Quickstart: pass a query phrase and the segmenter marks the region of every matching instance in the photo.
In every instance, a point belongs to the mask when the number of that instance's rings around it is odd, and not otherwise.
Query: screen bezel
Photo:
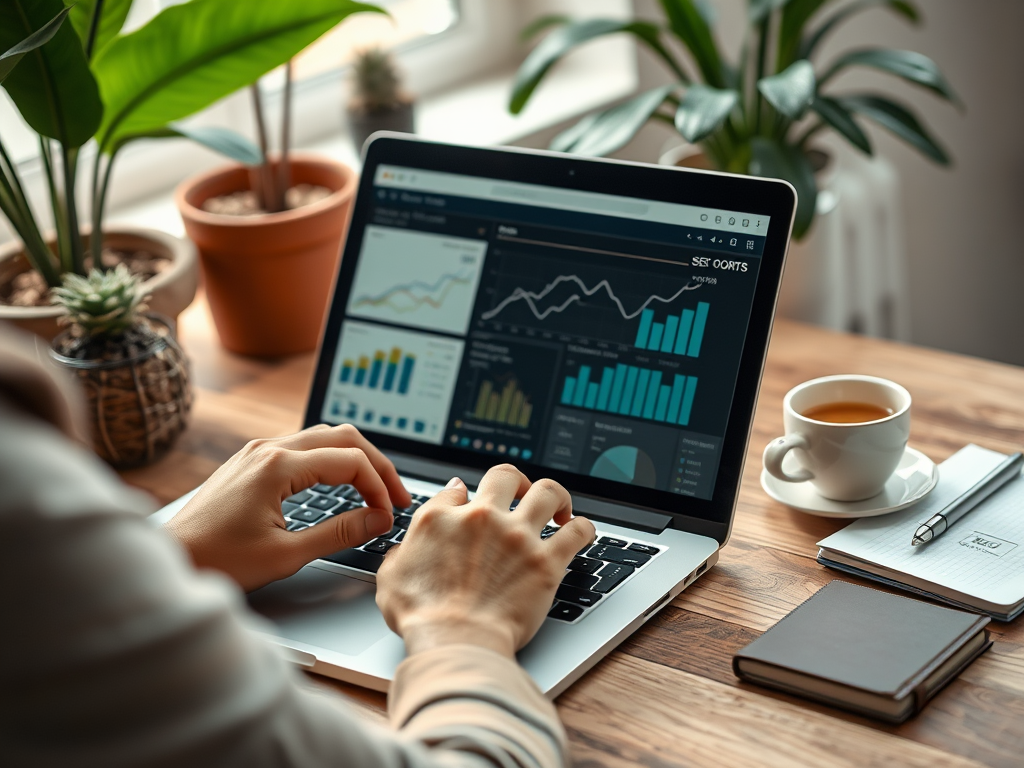
[[[751,314],[713,492],[710,500],[634,486],[549,468],[540,464],[502,457],[532,478],[547,476],[563,484],[570,492],[669,515],[675,528],[711,536],[724,545],[730,531],[792,223],[797,199],[794,189],[785,181],[603,159],[585,158],[537,150],[455,146],[397,135],[379,134],[365,147],[363,169],[321,342],[304,421],[304,428],[323,423],[321,415],[358,257],[372,204],[372,190],[377,168],[381,164],[630,197],[704,207],[726,209],[771,217],[751,310]],[[364,429],[364,433],[382,450],[483,471],[497,463],[494,456],[455,447],[422,442]]]

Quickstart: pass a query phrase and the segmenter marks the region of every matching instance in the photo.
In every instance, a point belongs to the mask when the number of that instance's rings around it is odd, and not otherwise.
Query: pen
[[[917,546],[932,541],[943,533],[952,525],[1009,481],[1020,474],[1021,467],[1024,462],[1024,454],[1018,452],[1009,456],[985,477],[917,528],[913,536],[911,546]]]

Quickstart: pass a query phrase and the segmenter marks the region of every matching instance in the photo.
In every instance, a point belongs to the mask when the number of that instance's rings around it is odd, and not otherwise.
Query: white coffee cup
[[[790,390],[785,397],[783,405],[786,435],[771,441],[765,449],[763,460],[765,469],[774,477],[785,482],[810,482],[823,497],[840,501],[855,501],[869,498],[880,493],[902,458],[909,438],[911,397],[905,388],[889,380],[865,375],[835,375],[807,381]],[[860,403],[881,407],[891,414],[873,421],[850,423],[820,421],[802,415],[809,410],[829,403]],[[783,459],[791,450],[801,469],[793,474],[782,468]]]

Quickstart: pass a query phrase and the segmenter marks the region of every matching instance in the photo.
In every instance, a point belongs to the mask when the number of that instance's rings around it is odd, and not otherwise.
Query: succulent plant
[[[146,308],[139,290],[140,279],[131,274],[125,264],[119,264],[112,270],[105,271],[93,269],[87,277],[69,273],[64,275],[62,285],[52,290],[53,302],[65,308],[67,315],[60,321],[71,326],[75,334],[87,338],[99,338],[115,336],[138,323],[140,312]]]
[[[354,101],[359,108],[367,112],[376,112],[394,108],[402,102],[401,79],[395,61],[389,53],[379,48],[369,48],[359,53],[354,63],[354,74],[355,88]]]

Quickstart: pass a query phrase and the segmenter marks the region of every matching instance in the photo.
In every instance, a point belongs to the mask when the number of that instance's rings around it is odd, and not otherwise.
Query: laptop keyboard
[[[585,546],[571,562],[559,587],[548,618],[557,621],[575,623],[581,620],[636,573],[666,549],[637,539],[606,536],[599,529],[596,544]],[[324,521],[334,516],[366,505],[358,491],[351,485],[332,486],[319,484],[286,498],[282,505],[282,511],[287,521],[287,531],[297,531]],[[369,573],[376,573],[389,549],[403,540],[416,512],[431,497],[414,493],[412,505],[404,509],[394,508],[394,524],[391,531],[357,548],[343,550],[322,559]],[[546,525],[540,534],[542,538],[549,538],[559,529],[555,525]]]

